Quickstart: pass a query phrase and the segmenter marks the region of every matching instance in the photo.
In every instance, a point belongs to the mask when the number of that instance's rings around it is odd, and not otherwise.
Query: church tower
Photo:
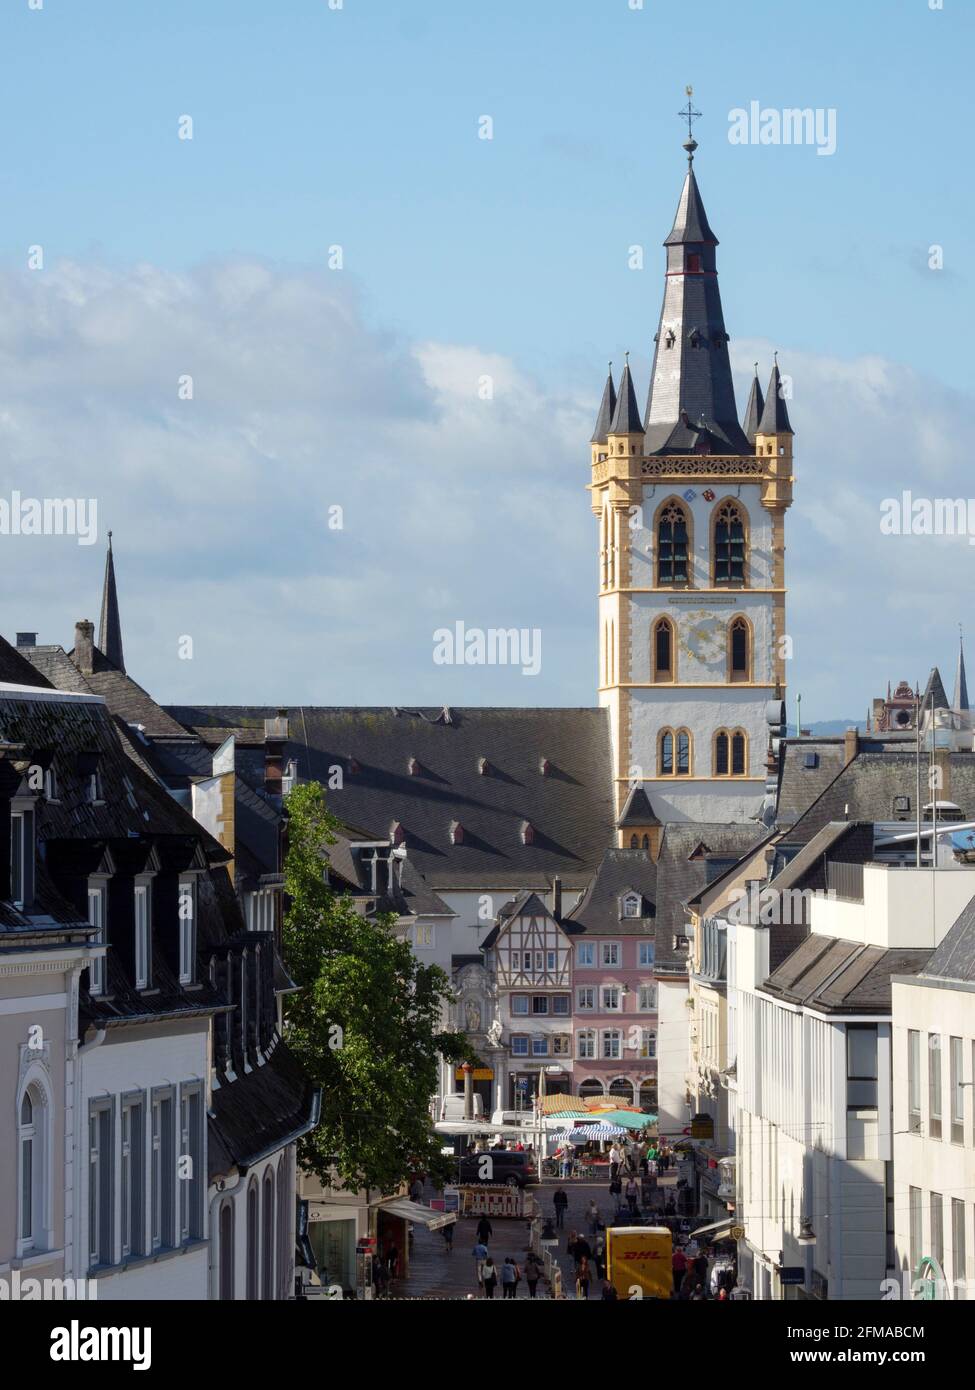
[[[688,167],[666,248],[666,274],[646,412],[640,416],[628,360],[616,392],[610,369],[591,444],[591,500],[599,525],[599,701],[609,712],[613,753],[620,845],[633,841],[625,808],[640,787],[656,821],[742,822],[760,814],[765,794],[770,737],[783,725],[788,645],[785,622],[784,514],[792,499],[793,434],[777,360],[764,398],[756,374],[743,427],[739,422],[717,276],[717,239],[710,226],[692,165],[697,144],[688,128]]]

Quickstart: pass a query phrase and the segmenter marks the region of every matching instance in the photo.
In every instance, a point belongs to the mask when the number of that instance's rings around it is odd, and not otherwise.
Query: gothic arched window
[[[652,677],[655,682],[672,682],[676,675],[676,660],[674,623],[669,617],[661,617],[654,623],[652,641]]]
[[[658,749],[658,776],[673,776],[673,760],[674,742],[672,730],[662,730],[659,736]]]
[[[736,501],[725,501],[715,509],[713,539],[713,581],[715,585],[744,585],[746,541],[744,511]]]
[[[714,777],[738,777],[745,776],[747,771],[747,736],[741,728],[731,731],[723,729],[716,733],[714,741]]]
[[[691,738],[689,730],[683,728],[676,731],[665,727],[658,736],[658,777],[689,776],[691,769]]]
[[[750,678],[750,665],[751,645],[749,624],[745,618],[737,617],[731,622],[728,632],[728,673],[729,681],[735,683],[747,682]]]
[[[657,586],[687,583],[689,542],[687,515],[683,506],[674,499],[664,504],[658,516],[657,531]]]

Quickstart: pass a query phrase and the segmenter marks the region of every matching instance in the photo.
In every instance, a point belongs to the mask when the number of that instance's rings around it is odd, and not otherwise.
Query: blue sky
[[[858,535],[879,486],[964,485],[946,458],[971,407],[969,99],[974,10],[960,1],[890,0],[668,4],[622,0],[349,0],[139,0],[6,0],[0,15],[0,267],[9,322],[0,322],[0,406],[15,422],[0,438],[0,472],[36,469],[51,481],[96,477],[105,526],[115,517],[131,669],[164,699],[438,700],[446,676],[429,665],[428,616],[549,625],[547,669],[534,684],[506,673],[450,672],[445,697],[456,703],[590,703],[595,669],[594,550],[585,492],[588,430],[607,360],[630,348],[642,395],[660,304],[662,250],[681,182],[683,86],[694,83],[699,181],[717,235],[724,311],[733,342],[807,368],[795,381],[799,488],[789,522],[797,669],[809,718],[856,714],[887,681],[949,663],[958,612],[948,594],[969,582],[968,547],[928,553],[910,543],[824,567],[822,549]],[[0,631],[35,625],[70,646],[72,593],[98,591],[93,555],[57,540],[37,563],[23,541],[0,548]],[[836,108],[838,151],[728,144],[728,112],[751,103]],[[200,383],[194,478],[170,497],[157,480],[186,461],[179,423],[153,393],[151,373],[193,369],[193,346],[212,331],[211,392]],[[445,408],[460,363],[486,360],[512,382],[504,427],[472,445],[469,419]],[[231,629],[243,620],[270,636],[280,603],[288,603],[287,640],[306,655],[282,661],[281,689],[247,667]],[[256,352],[279,360],[278,396],[255,405],[255,384],[221,362],[220,333],[244,374]],[[248,291],[231,307],[213,288],[230,265],[270,274],[259,316]],[[341,557],[308,528],[308,515],[346,498],[352,519]],[[834,603],[846,610],[875,608],[869,636],[835,645]],[[192,665],[160,654],[190,615],[202,633]],[[24,270],[28,246],[41,244],[58,311]],[[537,610],[495,572],[539,574]],[[259,433],[269,476],[233,450]],[[916,408],[930,409],[945,437],[917,439]],[[516,456],[528,421],[543,457],[520,465]],[[444,544],[443,574],[427,564],[431,525]],[[277,498],[278,545],[265,544],[269,496]],[[325,259],[334,243],[344,248],[340,288]],[[627,248],[645,245],[645,271],[627,269]],[[928,246],[944,246],[945,270],[928,270]],[[303,395],[282,405],[289,383],[307,374]],[[192,115],[194,140],[177,140],[177,120]],[[376,650],[363,638],[361,604],[369,610]],[[494,140],[477,139],[477,119],[493,118]],[[830,438],[840,420],[847,454]],[[164,333],[159,304],[173,294]],[[411,513],[413,535],[393,523]]]

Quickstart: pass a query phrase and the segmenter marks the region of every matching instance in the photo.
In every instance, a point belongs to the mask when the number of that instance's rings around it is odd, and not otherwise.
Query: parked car
[[[458,1167],[458,1180],[462,1183],[473,1183],[480,1182],[511,1185],[521,1188],[538,1181],[532,1156],[524,1152],[518,1152],[502,1149],[496,1149],[461,1157]]]

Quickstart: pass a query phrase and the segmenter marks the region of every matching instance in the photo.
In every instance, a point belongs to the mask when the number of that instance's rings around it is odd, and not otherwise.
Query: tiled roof
[[[49,681],[12,645],[0,635],[0,684],[26,685],[42,687],[50,685]]]
[[[822,935],[810,935],[797,947],[760,987],[761,991],[794,1004],[808,1006],[823,1012],[842,1014],[876,1013],[884,1016],[891,1011],[891,975],[917,975],[931,955],[929,948],[885,948]]]
[[[286,746],[285,757],[297,759],[300,777],[328,784],[331,768],[343,768],[343,787],[327,792],[330,807],[345,825],[361,827],[379,838],[386,838],[394,821],[401,823],[410,860],[434,890],[472,886],[503,889],[531,884],[543,891],[557,875],[570,887],[583,887],[613,835],[611,760],[606,712],[598,709],[452,708],[447,723],[439,710],[304,707],[300,720],[292,719],[293,738]],[[263,719],[277,715],[277,707],[169,707],[167,713],[215,746],[229,728],[250,730],[263,741]],[[451,822],[463,826],[463,843],[452,844]],[[248,768],[244,749],[240,766]]]
[[[684,905],[708,880],[710,870],[708,857],[692,857],[703,840],[713,854],[721,856],[732,853],[742,855],[764,836],[764,827],[756,823],[737,825],[697,823],[680,823],[665,825],[657,863],[655,968],[658,973],[687,971],[687,954],[673,949],[673,937],[683,933],[686,920]]]
[[[924,968],[923,975],[975,983],[975,897],[972,901],[966,906],[933,953]]]
[[[612,848],[606,851],[594,877],[581,900],[570,912],[568,919],[578,925],[584,932],[619,935],[635,935],[653,939],[657,867],[647,851]],[[641,895],[642,909],[640,918],[623,918],[620,914],[620,900],[629,890]]]

